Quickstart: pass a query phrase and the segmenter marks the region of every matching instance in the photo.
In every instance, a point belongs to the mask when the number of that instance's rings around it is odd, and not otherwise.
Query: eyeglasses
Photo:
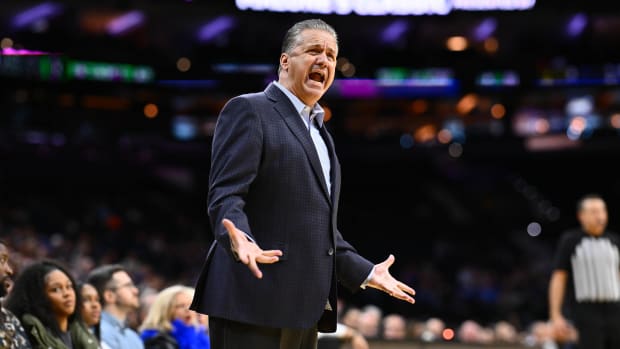
[[[110,287],[107,289],[114,291],[124,288],[137,288],[137,286],[131,281],[115,286]]]

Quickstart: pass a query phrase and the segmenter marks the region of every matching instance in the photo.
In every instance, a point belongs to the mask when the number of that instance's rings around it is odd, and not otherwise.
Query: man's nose
[[[321,66],[325,66],[326,65],[328,61],[327,59],[327,55],[325,52],[321,52],[323,53],[318,54],[316,59],[316,63]]]

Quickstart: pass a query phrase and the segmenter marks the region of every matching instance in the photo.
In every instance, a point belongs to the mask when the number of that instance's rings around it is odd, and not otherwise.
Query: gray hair
[[[336,32],[333,27],[328,24],[324,21],[320,19],[309,19],[307,20],[301,21],[294,24],[286,33],[283,40],[281,52],[284,53],[290,53],[299,43],[300,37],[302,32],[309,29],[316,30],[321,30],[327,32],[333,36],[336,41],[337,46],[338,44],[338,37]],[[278,72],[280,71],[281,67],[279,67]]]

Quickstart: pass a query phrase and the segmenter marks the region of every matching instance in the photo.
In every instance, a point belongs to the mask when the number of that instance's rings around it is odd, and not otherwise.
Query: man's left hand
[[[413,304],[415,301],[413,297],[415,295],[415,291],[410,287],[394,278],[389,272],[389,267],[395,262],[395,258],[391,253],[388,258],[382,263],[375,265],[374,271],[371,278],[368,283],[368,286],[384,291],[391,296]]]

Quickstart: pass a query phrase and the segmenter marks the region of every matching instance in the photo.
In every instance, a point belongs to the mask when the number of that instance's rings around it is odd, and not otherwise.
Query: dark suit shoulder
[[[249,111],[258,116],[263,112],[270,109],[273,105],[272,101],[268,99],[264,92],[256,92],[254,93],[249,93],[236,96],[230,99],[225,105],[223,110],[225,110],[237,107],[243,108]]]
[[[619,245],[620,245],[620,235],[617,233],[618,232],[606,230],[604,234],[611,240],[615,243]]]
[[[576,242],[582,239],[586,234],[579,228],[572,228],[567,230],[566,230],[560,235],[559,240],[558,239],[560,245],[562,245],[570,243],[578,243]]]

